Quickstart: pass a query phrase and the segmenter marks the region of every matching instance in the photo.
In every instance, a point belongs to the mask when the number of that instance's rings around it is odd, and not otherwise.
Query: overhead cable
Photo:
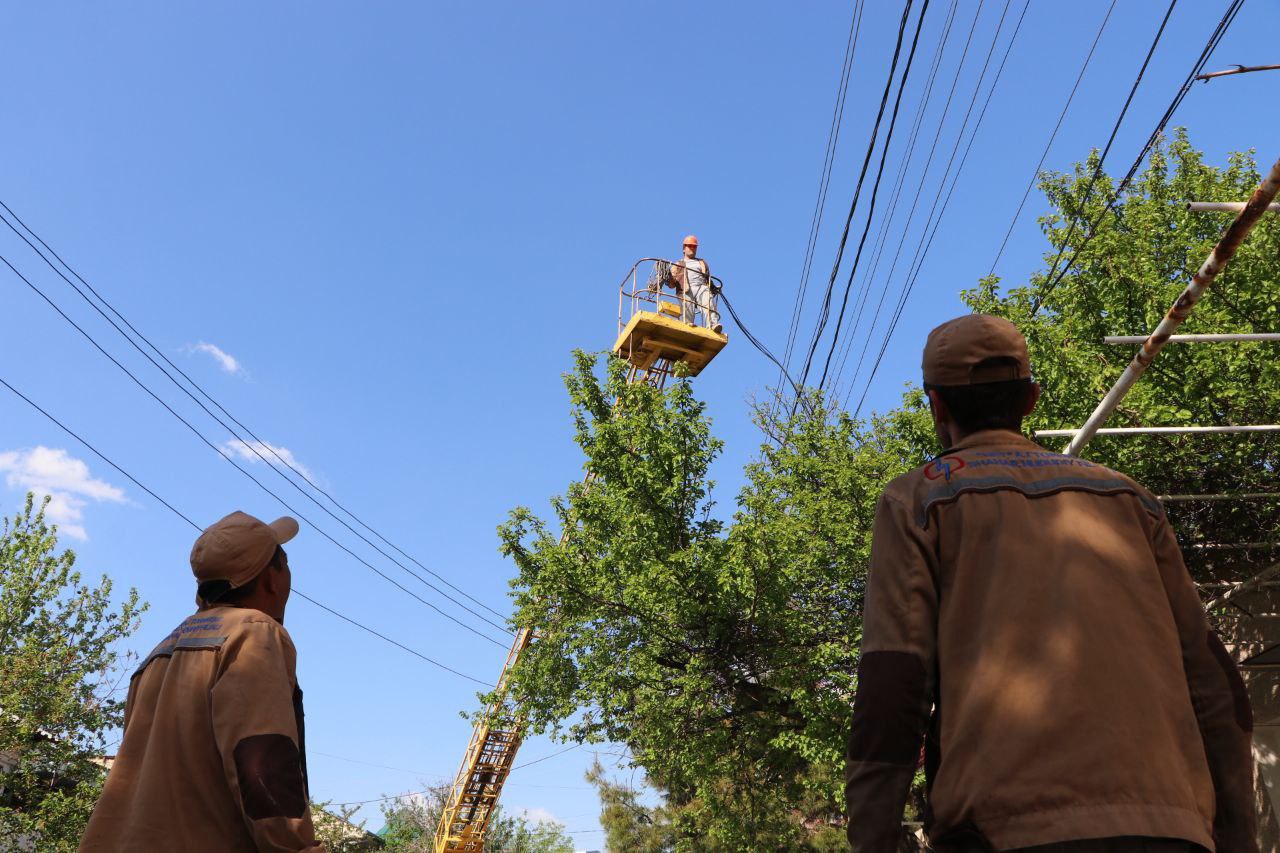
[[[1059,270],[1058,263],[1065,251],[1073,230],[1069,230],[1068,234],[1055,257],[1051,270],[1032,301],[1030,313],[1033,317],[1043,307],[1044,301],[1070,270],[1079,254],[1091,241],[1096,232],[1097,227],[1108,212],[1119,215],[1116,205],[1149,153],[1163,133],[1169,121],[1193,87],[1196,77],[1203,69],[1243,5],[1243,0],[1231,0],[1227,8],[1186,77],[1122,180],[1117,184],[1103,210],[1089,225],[1082,240]],[[1080,211],[1083,216],[1083,203]]]
[[[824,386],[839,339],[852,287],[874,217],[878,193],[897,118],[918,44],[921,31],[930,0],[923,0],[908,56],[900,79],[891,117],[884,141],[870,198],[869,208],[853,261],[850,268],[830,346],[824,364],[818,387]]]
[[[852,222],[856,213],[861,192],[875,148],[881,122],[887,105],[903,43],[912,0],[906,0],[900,21],[893,56],[877,113],[842,234],[838,246],[835,260],[824,295],[817,325],[807,353],[799,384],[803,386],[806,382],[829,315],[833,293]]]
[[[862,337],[862,346],[845,396],[846,400],[859,377],[873,333],[877,326],[891,282],[895,279],[895,275],[917,208],[926,195],[924,188],[946,124],[946,119],[961,77],[981,11],[980,6],[972,24],[945,102],[925,164],[912,197],[912,202],[892,260],[866,333]],[[908,265],[904,280],[910,278],[914,266],[919,258],[919,245],[929,233],[930,223],[934,223],[949,178],[979,95],[986,80],[989,68],[1007,19],[1012,0],[1006,0],[996,24],[988,50],[978,74],[971,97],[938,184],[944,190],[927,194],[932,200],[916,251]]]
[[[279,452],[242,423],[147,338],[83,277],[68,264],[1,199],[0,205],[9,215],[124,324],[174,371],[254,440],[248,441],[210,409],[146,351],[110,316],[1,213],[0,220],[24,241],[34,252],[123,337],[187,396],[231,434],[245,448],[258,457],[294,488],[371,547],[447,600],[499,630],[508,630],[474,611],[416,574],[335,514],[290,478],[262,453],[263,447],[278,461],[380,540],[452,589],[500,619],[504,616],[459,588],[405,552],[355,515]]]
[[[0,376],[0,384],[49,420],[104,462],[145,492],[198,532],[203,528],[99,450],[92,444]],[[294,586],[291,592],[351,624],[437,667],[486,687],[493,685],[462,673],[394,640],[367,626],[311,598]]]
[[[1040,157],[1032,173],[991,266],[988,275],[993,274],[1032,189],[1035,185],[1048,154],[1062,125],[1096,49],[1118,1],[1112,0],[1099,27],[1055,125],[1051,132]]]
[[[841,352],[830,385],[833,390],[839,387],[850,350],[860,328],[870,294],[888,243],[888,235],[895,220],[902,197],[902,189],[915,154],[920,132],[934,89],[941,63],[950,40],[950,34],[959,5],[958,0],[952,0],[949,8],[928,75],[922,88],[920,100],[915,109],[915,118],[909,135],[905,153],[901,160],[891,193],[891,202],[876,240],[870,269],[864,279],[864,284],[858,288],[858,296],[854,316],[840,348]],[[910,225],[909,218],[903,225],[903,236]],[[975,13],[975,25],[978,17]]]
[[[1157,47],[1178,0],[1171,0],[1147,53],[1111,131],[1106,144],[1098,158],[1090,180],[1077,204],[1077,211],[1073,214],[1065,237],[1047,275],[1047,280],[1053,280],[1058,271],[1058,266],[1084,215],[1085,207],[1101,177],[1106,158],[1118,134],[1119,130]],[[1033,307],[1032,314],[1038,307],[1038,301]]]
[[[784,376],[791,382],[785,367],[789,364],[803,309],[808,283],[825,209],[825,203],[836,153],[843,118],[843,114],[864,4],[862,0],[856,0],[842,66],[842,72],[837,92],[815,207],[811,223],[798,289],[779,375],[779,387]]]
[[[914,269],[908,268],[908,276],[901,289],[893,315],[884,335],[881,347],[869,375],[862,395],[854,412],[854,418],[858,416],[874,378],[915,284],[950,201],[955,196],[954,189],[962,173],[1010,54],[1019,34],[1031,1],[1026,0],[993,79],[962,156],[952,177],[951,182],[935,200],[928,220],[933,223],[926,242],[917,251]],[[975,100],[979,92],[975,89]],[[956,154],[953,147],[952,158]],[[949,161],[947,171],[951,170]],[[974,107],[971,100],[970,110]]]
[[[300,519],[349,555],[403,592],[456,624],[496,645],[505,648],[506,644],[497,641],[457,618],[418,595],[374,566],[309,519],[232,458],[144,383],[131,371],[111,354],[90,334],[61,309],[45,292],[26,277],[4,256],[0,254],[0,260],[21,280],[38,295],[102,354],[122,371],[136,384],[215,452],[288,510],[293,515]]]

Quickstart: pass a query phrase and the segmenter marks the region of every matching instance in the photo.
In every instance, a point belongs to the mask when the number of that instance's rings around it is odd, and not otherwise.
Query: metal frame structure
[[[1190,282],[1159,324],[1144,342],[1132,361],[1080,429],[1075,434],[1063,454],[1077,456],[1099,430],[1188,316],[1200,299],[1212,286],[1217,276],[1230,261],[1249,232],[1264,212],[1268,211],[1280,188],[1280,160],[1277,160],[1261,183],[1229,226]]]
[[[1280,432],[1280,425],[1209,426],[1188,425],[1190,426],[1162,426],[1099,428],[1094,431],[1094,435],[1137,435],[1160,434],[1226,434],[1249,433],[1273,433]],[[1083,432],[1083,428],[1038,430],[1034,433],[1038,437],[1058,437],[1075,436]]]
[[[435,832],[434,853],[453,851],[481,853],[491,819],[523,739],[526,719],[507,701],[510,675],[527,648],[537,639],[532,628],[519,629],[505,661],[490,704],[476,724]],[[619,287],[619,333],[613,352],[630,363],[628,384],[645,383],[661,390],[679,362],[687,363],[690,376],[698,373],[727,344],[727,337],[712,330],[705,309],[691,299],[638,284],[637,272],[643,263],[658,263],[664,259],[645,258],[635,263]],[[681,320],[690,304],[702,317],[702,325],[689,325]],[[718,290],[722,280],[712,276]],[[588,472],[587,483],[594,478]]]
[[[1189,343],[1259,342],[1269,342],[1280,341],[1280,333],[1229,333],[1225,334],[1203,334],[1171,335],[1166,342],[1182,344]],[[1104,344],[1112,345],[1143,344],[1147,341],[1147,336],[1106,336],[1103,340]]]

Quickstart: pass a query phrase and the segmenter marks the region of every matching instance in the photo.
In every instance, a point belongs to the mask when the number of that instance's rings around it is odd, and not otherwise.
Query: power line
[[[878,236],[870,270],[865,279],[866,285],[860,287],[856,309],[849,333],[845,337],[836,371],[831,382],[831,389],[839,387],[856,332],[860,327],[869,300],[870,286],[875,280],[888,243],[888,235],[897,212],[902,195],[901,191],[915,153],[921,127],[931,100],[941,63],[950,40],[950,35],[958,8],[958,0],[952,0],[922,92],[908,141],[906,152],[899,167],[892,193],[892,201]],[[910,223],[909,219],[904,225],[904,234]]]
[[[198,532],[203,531],[199,525],[100,451],[88,441],[1,377],[0,385],[2,385],[69,435],[108,465],[144,491]],[[431,664],[458,676],[487,687],[494,685],[464,674],[420,653],[341,613],[311,598],[294,586],[291,592],[351,624]]]
[[[756,338],[740,318],[730,301],[722,290],[719,297],[737,326],[752,345],[771,362],[779,368],[781,374],[791,386],[795,393],[799,394],[801,388],[794,381],[783,363],[778,360],[765,345]]]
[[[349,555],[411,597],[467,630],[505,649],[505,644],[493,639],[419,596],[371,564],[311,521],[229,456],[159,396],[124,365],[107,351],[99,342],[60,308],[44,291],[29,280],[4,256],[0,254],[0,260],[21,280],[36,293],[100,352],[129,377],[136,384],[191,431],[203,442],[288,510]]]
[[[887,275],[861,348],[846,398],[857,381],[874,331],[880,316],[916,211],[924,194],[924,186],[927,179],[945,127],[947,117],[958,86],[981,13],[980,5],[977,10],[951,84],[925,164],[914,192],[911,206]],[[977,77],[972,95],[938,185],[945,187],[972,114],[1008,15],[1012,0],[1006,0],[994,29],[992,41]],[[932,194],[933,202],[926,217],[922,235],[929,233],[929,222],[934,221],[943,192]],[[908,265],[906,277],[910,278],[913,267],[919,257],[918,250]]]
[[[908,276],[901,289],[894,313],[884,335],[882,344],[854,414],[855,419],[860,410],[917,279],[939,228],[980,128],[1029,8],[1030,0],[1026,0],[995,74],[964,151],[953,175],[950,184],[935,200],[927,221],[933,221],[933,226],[925,243],[918,249],[913,266],[908,266]],[[971,112],[977,98],[981,85],[981,75],[969,107]],[[987,58],[988,63],[998,39],[999,27]],[[944,184],[952,163],[949,159],[944,175]],[[967,112],[957,144],[963,135],[963,129],[968,120]],[[862,360],[860,355],[858,370],[854,375],[860,372]],[[956,151],[954,147],[950,158],[954,159]],[[1006,1],[1005,12],[1009,5]]]
[[[197,531],[202,532],[203,528],[143,484],[88,442],[1,377],[0,385],[2,385],[92,452],[100,459],[132,482],[183,520]]]
[[[294,586],[292,592],[333,615],[382,639],[423,660],[462,678],[488,688],[496,687],[493,683],[487,682],[462,673],[394,640],[319,602],[305,594]]]
[[[1,199],[0,206],[27,232],[141,340],[188,383],[254,440],[256,445],[248,441],[197,398],[132,338],[19,230],[1,214],[0,220],[18,236],[56,273],[124,338],[180,389],[245,447],[257,456],[294,488],[371,547],[440,595],[493,627],[506,631],[505,627],[492,622],[431,584],[377,546],[322,504],[276,467],[258,448],[264,447],[281,463],[350,517],[386,544],[452,589],[499,618],[504,616],[460,589],[401,549],[350,511],[276,450],[274,446],[263,440],[234,416],[147,338],[83,277],[75,270]]]
[[[988,276],[993,274],[996,266],[1000,259],[1032,189],[1040,173],[1044,163],[1060,129],[1101,38],[1118,1],[1112,0],[1101,23],[1054,127],[1047,141],[1037,164],[1032,173],[991,266]]]
[[[907,60],[904,66],[889,125],[885,138],[870,199],[869,209],[853,262],[850,268],[836,324],[818,385],[820,390],[825,384],[832,358],[837,348],[851,289],[874,217],[879,188],[903,96],[916,51],[925,16],[930,0],[924,0],[920,11]]]
[[[823,300],[818,323],[807,353],[799,385],[803,386],[806,382],[819,343],[829,315],[831,301],[842,258],[867,172],[874,152],[881,122],[887,105],[905,34],[906,27],[913,0],[906,0],[899,25],[893,57],[886,79],[884,89],[855,189]]]
[[[1193,87],[1196,77],[1203,69],[1243,5],[1243,0],[1231,0],[1192,68],[1126,174],[1113,191],[1112,196],[1099,216],[1091,222],[1081,243],[1074,250],[1054,279],[1052,269],[1033,300],[1030,313],[1033,317],[1044,304],[1044,300],[1053,291],[1073,265],[1080,252],[1089,244],[1096,233],[1097,226],[1109,211],[1120,216],[1115,206],[1176,111]],[[1064,241],[1055,258],[1054,269],[1065,250],[1068,241]]]
[[[581,743],[575,743],[565,748],[555,752],[523,763],[512,768],[513,771],[554,758],[566,753],[577,749],[585,745]]]
[[[784,375],[791,382],[784,365],[789,365],[803,307],[813,259],[825,209],[825,203],[839,138],[848,88],[863,8],[863,0],[856,0],[847,42],[827,146],[813,215],[799,285],[779,376],[779,386]]]
[[[1088,184],[1078,204],[1077,211],[1073,216],[1065,237],[1047,275],[1047,280],[1052,280],[1058,271],[1058,266],[1083,216],[1085,206],[1089,200],[1101,176],[1106,158],[1117,136],[1124,118],[1131,104],[1178,0],[1171,0],[1147,53],[1118,116]],[[1032,315],[1039,308],[1039,296],[1032,308]],[[1052,290],[1054,283],[1046,289]]]

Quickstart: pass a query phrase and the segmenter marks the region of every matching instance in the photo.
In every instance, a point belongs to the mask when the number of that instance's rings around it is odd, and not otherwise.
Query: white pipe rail
[[[1162,426],[1101,428],[1092,430],[1089,436],[1098,435],[1140,435],[1163,434],[1225,434],[1248,433],[1280,433],[1280,424],[1267,425],[1223,426]],[[1083,428],[1040,430],[1035,431],[1036,437],[1057,437],[1078,436],[1087,430]]]
[[[1237,500],[1263,500],[1280,499],[1280,493],[1212,493],[1208,494],[1174,494],[1157,496],[1157,500],[1164,502],[1203,502]]]
[[[1209,289],[1219,273],[1229,262],[1246,236],[1280,190],[1280,160],[1277,160],[1244,208],[1227,228],[1201,267],[1114,385],[1063,451],[1066,455],[1077,456],[1107,420],[1164,346],[1169,336],[1176,332],[1199,300]]]
[[[1280,573],[1280,562],[1259,573],[1249,580],[1238,585],[1222,595],[1211,600],[1204,606],[1207,612],[1227,602],[1236,596],[1242,593],[1258,587],[1275,575]]]
[[[1240,212],[1245,208],[1246,202],[1193,202],[1186,203],[1186,209],[1193,212]],[[1275,213],[1280,211],[1280,203],[1271,203],[1265,208],[1266,212]]]
[[[1165,343],[1206,343],[1251,342],[1280,341],[1280,333],[1225,333],[1223,334],[1199,334],[1171,335]],[[1147,340],[1147,336],[1105,336],[1103,340],[1104,344],[1114,345],[1142,344]]]

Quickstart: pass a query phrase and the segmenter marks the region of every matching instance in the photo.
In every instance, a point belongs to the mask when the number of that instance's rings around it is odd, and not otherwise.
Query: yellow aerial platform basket
[[[644,286],[638,283],[637,272],[641,265],[651,262],[660,265],[667,263],[656,259],[643,259],[636,263],[620,287],[619,308],[619,333],[613,348],[615,354],[631,363],[633,368],[646,374],[656,370],[665,373],[677,362],[684,362],[688,367],[689,375],[697,375],[728,343],[727,335],[712,330],[707,308],[714,311],[714,306],[700,305],[690,298],[663,291],[662,275],[654,275]],[[692,316],[696,322],[685,322],[684,315]],[[717,290],[721,282],[713,277]]]

